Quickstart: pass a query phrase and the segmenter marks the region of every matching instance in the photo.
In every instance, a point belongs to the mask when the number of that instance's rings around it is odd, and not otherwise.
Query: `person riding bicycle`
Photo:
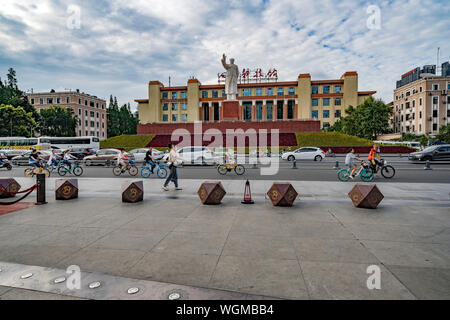
[[[227,167],[228,168],[232,168],[234,163],[234,160],[229,151],[228,149],[225,153],[225,163]]]
[[[78,159],[70,154],[70,150],[69,149],[64,152],[63,161],[63,163],[69,166],[69,170],[73,169],[72,168],[72,162],[70,160],[74,159]]]
[[[357,156],[353,153],[355,152],[354,148],[350,148],[349,150],[348,148],[347,154],[345,160],[345,164],[350,168],[352,168],[352,170],[349,176],[352,179],[354,179],[354,175],[356,171],[357,167],[357,163],[354,163],[354,160],[362,161],[360,158],[356,157]]]
[[[129,165],[129,162],[124,161],[129,157],[124,153],[124,149],[120,149],[120,151],[118,155],[117,162],[118,165],[122,171],[123,172],[128,169]]]
[[[152,175],[154,173],[154,169],[156,166],[154,159],[152,155],[152,148],[150,147],[146,153],[145,158],[144,160],[146,164],[150,164],[151,168],[151,171]]]
[[[52,151],[49,157],[49,159],[47,163],[48,166],[55,165],[53,166],[57,166],[58,164],[58,160],[57,162],[58,156],[57,156],[55,151],[53,148]]]
[[[36,149],[34,149],[33,147],[32,152],[29,157],[29,164],[34,167],[39,168],[41,168],[41,164],[40,164],[39,160],[45,160],[41,157],[40,157]]]
[[[368,158],[371,164],[371,168],[374,174],[377,174],[377,167],[378,161],[374,158],[378,158],[379,161],[381,161],[381,159],[377,152],[378,148],[378,146],[377,145],[373,145],[373,148],[371,148]]]

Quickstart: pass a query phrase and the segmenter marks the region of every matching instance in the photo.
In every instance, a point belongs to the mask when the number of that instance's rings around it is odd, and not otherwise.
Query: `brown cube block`
[[[378,205],[384,197],[380,191],[375,184],[356,184],[348,194],[352,201],[355,207],[363,208],[376,209]]]
[[[298,194],[294,188],[291,183],[285,182],[275,182],[272,186],[267,193],[268,197],[271,199],[273,206],[292,206],[294,202],[298,195]]]
[[[220,204],[222,200],[226,193],[221,183],[222,182],[213,181],[211,182],[203,182],[198,191],[198,194],[200,198],[202,203],[208,205],[215,205]]]
[[[0,198],[10,198],[16,196],[11,194],[4,192],[1,191],[2,189],[7,191],[10,192],[16,192],[20,191],[21,187],[21,186],[15,179],[11,178],[2,178],[1,180],[0,178]]]
[[[144,181],[141,180],[137,181],[126,181],[122,183],[122,202],[135,203],[141,201],[143,201],[144,190],[143,186],[143,182]]]
[[[56,200],[68,200],[78,198],[78,180],[76,179],[57,179],[55,182],[55,196]]]

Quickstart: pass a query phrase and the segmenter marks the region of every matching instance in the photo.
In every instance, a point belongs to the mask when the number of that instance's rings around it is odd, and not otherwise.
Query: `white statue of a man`
[[[237,84],[238,80],[239,72],[238,66],[234,64],[234,59],[230,57],[230,64],[226,64],[226,57],[224,53],[221,61],[223,66],[227,71],[226,72],[225,88],[225,92],[227,95],[227,100],[236,100],[237,90]]]

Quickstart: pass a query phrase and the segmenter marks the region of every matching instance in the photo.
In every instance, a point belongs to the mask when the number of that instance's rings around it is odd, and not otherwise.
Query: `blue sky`
[[[376,90],[378,97],[390,103],[395,83],[402,74],[417,66],[436,63],[437,46],[441,48],[441,62],[450,60],[450,10],[447,1],[416,0],[406,1],[303,0],[291,1],[236,0],[224,1],[202,0],[126,0],[95,1],[87,0],[2,0],[0,7],[0,75],[4,80],[8,67],[14,67],[18,75],[19,85],[24,91],[33,88],[34,92],[70,89],[77,89],[107,99],[110,94],[117,96],[120,103],[130,102],[135,107],[134,99],[147,97],[147,83],[151,80],[159,80],[167,86],[169,75],[173,85],[185,85],[189,76],[195,76],[204,84],[217,83],[217,73],[222,71],[220,60],[222,52],[234,58],[240,68],[277,68],[280,81],[294,81],[300,73],[311,73],[313,79],[337,79],[346,71],[359,71],[359,90]],[[380,9],[380,29],[369,29],[366,24],[370,16],[366,10],[372,4]],[[73,21],[73,11],[68,10],[70,5],[80,8],[80,28],[68,28],[66,23]]]

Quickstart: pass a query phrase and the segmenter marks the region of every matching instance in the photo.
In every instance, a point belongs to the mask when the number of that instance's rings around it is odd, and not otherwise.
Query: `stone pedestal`
[[[213,182],[203,182],[198,191],[198,194],[202,203],[208,205],[215,205],[220,204],[222,200],[226,193],[221,183],[222,182],[215,181],[211,181]]]
[[[222,120],[226,121],[233,120],[241,120],[239,102],[236,100],[226,100],[222,102]]]
[[[286,182],[275,182],[272,186],[267,193],[268,196],[271,200],[274,206],[292,206],[294,202],[298,195],[298,194],[294,188],[290,183]]]
[[[356,184],[353,188],[348,194],[352,201],[355,207],[372,209],[376,209],[378,205],[384,197],[380,191],[375,184]]]
[[[0,181],[0,198],[10,198],[15,196],[1,191],[3,189],[10,192],[16,192],[20,191],[21,187],[21,186],[15,179],[11,178],[1,178]]]
[[[55,182],[55,196],[56,200],[68,200],[78,198],[78,180],[76,179],[57,179]]]
[[[143,186],[143,182],[144,181],[141,180],[137,181],[126,181],[122,183],[122,202],[133,203],[140,202],[138,201],[143,201],[144,190]]]

